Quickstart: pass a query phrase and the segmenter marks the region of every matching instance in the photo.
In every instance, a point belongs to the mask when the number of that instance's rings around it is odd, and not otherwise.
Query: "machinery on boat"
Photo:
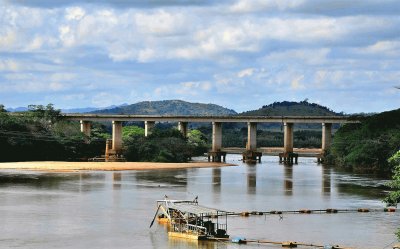
[[[168,235],[171,237],[175,237],[199,240],[215,238],[229,238],[227,231],[227,212],[220,210],[199,205],[197,196],[194,200],[171,200],[166,197],[164,200],[157,200],[157,210],[150,227],[152,226],[156,218],[162,223],[170,223]]]

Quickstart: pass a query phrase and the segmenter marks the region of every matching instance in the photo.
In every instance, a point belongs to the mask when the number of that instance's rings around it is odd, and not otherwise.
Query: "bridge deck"
[[[248,123],[246,122],[263,123],[281,123],[285,122],[290,123],[357,123],[359,121],[348,116],[184,116],[180,115],[174,116],[170,115],[166,116],[146,115],[117,115],[95,114],[62,114],[68,120],[73,120],[80,121],[78,120],[93,121],[144,121],[167,122],[239,122]]]

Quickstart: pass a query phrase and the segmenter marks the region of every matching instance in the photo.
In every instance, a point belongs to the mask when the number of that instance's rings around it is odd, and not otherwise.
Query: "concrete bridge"
[[[88,136],[90,136],[91,130],[91,122],[96,121],[108,121],[112,122],[112,143],[109,149],[109,153],[114,154],[118,154],[122,149],[122,122],[127,121],[141,121],[145,123],[145,136],[149,135],[154,127],[156,122],[178,122],[178,128],[186,138],[188,131],[188,122],[203,123],[212,123],[212,148],[211,150],[212,156],[220,160],[220,152],[222,152],[222,123],[247,123],[248,131],[248,138],[246,147],[246,151],[256,151],[257,147],[256,136],[258,123],[283,123],[284,127],[284,150],[283,155],[286,159],[287,155],[293,153],[293,126],[297,123],[318,123],[322,124],[322,144],[321,148],[323,153],[331,145],[332,124],[337,123],[357,123],[358,121],[345,116],[164,116],[142,115],[108,115],[86,114],[62,114],[67,120],[76,121],[80,121],[81,125],[81,131]]]

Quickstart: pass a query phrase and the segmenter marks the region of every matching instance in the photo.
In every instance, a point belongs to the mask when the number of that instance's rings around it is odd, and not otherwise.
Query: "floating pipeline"
[[[319,214],[324,213],[328,214],[345,213],[358,213],[381,212],[396,212],[395,208],[373,209],[366,208],[348,209],[339,209],[329,208],[327,209],[310,209],[288,210],[283,210],[279,211],[275,210],[269,211],[252,211],[232,212],[228,212],[227,215],[232,216],[238,216],[247,217],[251,216],[270,215],[279,214],[277,215],[286,214],[310,214],[317,213]]]
[[[291,241],[272,241],[260,239],[247,239],[244,237],[242,237],[238,236],[240,237],[235,237],[231,239],[227,238],[211,238],[208,240],[227,243],[246,244],[252,243],[253,244],[264,244],[277,245],[286,248],[297,248],[298,246],[305,247],[321,248],[326,249],[350,249],[352,248],[335,245],[328,245],[330,244],[325,245],[306,243]]]

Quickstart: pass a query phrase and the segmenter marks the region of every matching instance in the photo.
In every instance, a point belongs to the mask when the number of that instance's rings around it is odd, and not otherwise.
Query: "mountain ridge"
[[[153,115],[181,115],[186,116],[190,115],[205,116],[234,115],[238,114],[236,111],[214,104],[196,103],[188,102],[180,100],[163,100],[161,101],[144,101],[129,105],[117,107],[116,108],[99,110],[90,112],[96,114],[110,114]]]

